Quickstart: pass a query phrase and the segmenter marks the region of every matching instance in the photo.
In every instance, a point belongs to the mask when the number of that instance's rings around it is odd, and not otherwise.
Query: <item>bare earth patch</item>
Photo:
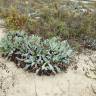
[[[49,76],[51,77],[44,76],[40,76],[42,77],[35,75],[36,74],[26,72],[21,69],[17,69],[17,68],[14,63],[10,62],[7,60],[1,57],[0,58],[0,96],[96,96],[95,92],[96,90],[96,81],[95,79],[91,79],[85,76],[86,71],[89,75],[93,76],[90,72],[90,68],[93,68],[95,63],[96,66],[96,52],[94,51],[84,51],[84,52],[80,54],[75,56],[76,60],[75,64],[76,63],[78,67],[77,70],[74,70],[72,66],[68,69],[67,73],[60,73],[55,76]],[[0,40],[4,35],[2,29],[0,31]],[[95,62],[93,65],[93,61]]]

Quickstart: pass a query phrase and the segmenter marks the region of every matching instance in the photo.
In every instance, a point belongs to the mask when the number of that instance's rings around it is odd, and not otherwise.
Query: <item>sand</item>
[[[85,51],[80,54],[73,57],[75,57],[75,62],[72,63],[72,66],[69,67],[67,72],[65,73],[63,72],[58,74],[54,76],[48,76],[50,77],[45,76],[41,76],[41,77],[36,75],[32,73],[25,72],[24,70],[20,68],[18,69],[13,62],[11,62],[1,57],[0,58],[0,96],[96,96],[95,91],[96,93],[96,80],[94,79],[89,78],[86,76],[85,75],[86,72],[89,72],[90,74],[89,75],[95,78],[95,75],[91,75],[90,68],[94,68],[94,65],[96,65],[96,51],[83,50]],[[5,33],[4,33],[2,28],[0,28],[0,39],[3,37]],[[77,70],[74,70],[73,66],[74,66],[76,65],[78,66]]]

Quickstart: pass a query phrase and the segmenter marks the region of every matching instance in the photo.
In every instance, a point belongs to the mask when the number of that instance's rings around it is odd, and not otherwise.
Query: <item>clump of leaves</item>
[[[83,43],[85,48],[90,48],[88,49],[96,50],[96,38],[91,37],[82,35],[81,38],[82,36],[82,43]]]
[[[63,71],[67,68],[69,64],[70,58],[71,55],[73,50],[71,48],[66,40],[65,41],[61,41],[60,38],[56,37],[52,37],[54,38],[44,40],[40,37],[34,35],[30,36],[23,32],[9,32],[2,40],[0,46],[0,50],[2,51],[2,55],[15,62],[18,67],[21,67],[25,69],[30,71],[35,72],[40,75],[46,75],[55,74],[59,72]]]

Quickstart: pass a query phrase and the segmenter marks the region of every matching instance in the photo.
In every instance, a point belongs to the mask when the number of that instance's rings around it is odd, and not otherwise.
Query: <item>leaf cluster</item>
[[[68,67],[71,55],[73,51],[66,40],[65,41],[61,41],[60,38],[56,37],[50,38],[52,39],[47,39],[45,40],[40,37],[36,36],[37,35],[27,36],[29,35],[23,32],[9,32],[2,40],[0,45],[0,49],[2,52],[3,56],[4,56],[11,60],[15,62],[18,67],[21,67],[25,69],[30,71],[35,72],[40,75],[46,74],[45,75],[55,74],[65,70]]]

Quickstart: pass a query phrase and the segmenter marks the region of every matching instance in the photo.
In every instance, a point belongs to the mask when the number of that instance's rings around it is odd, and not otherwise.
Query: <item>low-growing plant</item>
[[[11,60],[15,62],[18,67],[21,67],[25,69],[30,71],[35,72],[40,75],[46,75],[55,74],[62,71],[66,70],[67,66],[68,67],[71,55],[73,51],[66,40],[65,41],[61,41],[59,37],[54,37],[50,39],[45,39],[47,40],[42,39],[42,38],[35,35],[29,36],[26,33],[22,32],[9,32],[2,40],[0,44],[0,49],[2,53],[2,56],[6,57]]]

